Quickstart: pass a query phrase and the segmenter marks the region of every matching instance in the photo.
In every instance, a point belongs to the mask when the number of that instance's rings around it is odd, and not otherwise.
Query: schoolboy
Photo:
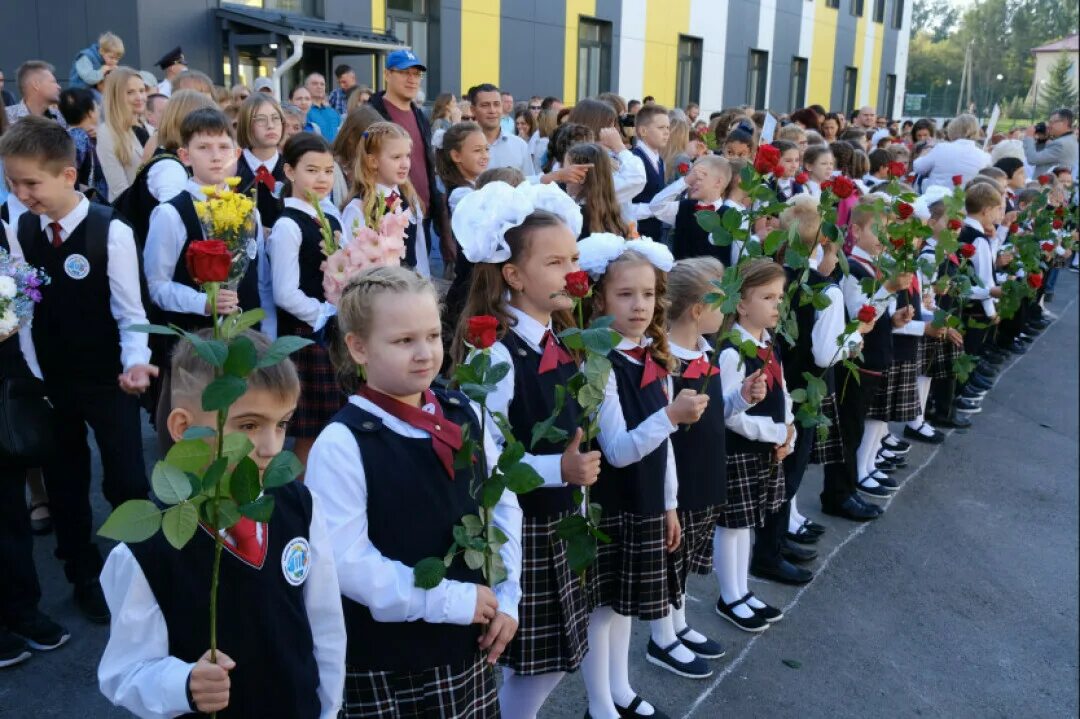
[[[666,107],[654,104],[644,106],[635,114],[635,129],[637,141],[631,151],[641,160],[645,167],[646,181],[645,187],[632,199],[634,214],[639,235],[660,241],[663,228],[661,222],[653,216],[648,204],[665,186],[666,169],[662,154],[667,145],[670,135],[670,119]]]
[[[113,617],[109,639],[98,668],[99,689],[111,702],[143,717],[218,711],[221,718],[286,716],[296,719],[335,718],[340,707],[344,680],[345,631],[336,573],[319,507],[304,485],[295,481],[265,492],[274,497],[274,510],[269,523],[243,519],[223,533],[225,544],[220,566],[217,622],[218,652],[214,664],[208,659],[209,615],[206,600],[214,558],[212,530],[201,524],[186,547],[176,551],[160,533],[143,543],[116,545],[102,570],[102,582]],[[254,446],[249,456],[262,472],[281,451],[301,387],[291,360],[256,369],[247,379],[248,390],[230,407],[224,432],[246,434]],[[190,427],[215,425],[216,413],[202,410],[201,395],[214,378],[214,368],[198,356],[190,342],[178,344],[171,363],[171,406],[166,428],[177,442]],[[261,356],[271,344],[265,335],[249,330],[245,334]]]
[[[74,598],[80,610],[90,621],[107,622],[109,617],[97,577],[102,565],[101,554],[91,540],[92,518],[89,495],[91,472],[86,424],[92,429],[102,458],[104,496],[114,507],[129,499],[146,497],[148,490],[142,451],[138,397],[158,372],[151,364],[146,334],[129,329],[147,322],[141,296],[138,255],[132,231],[110,208],[92,203],[76,190],[75,144],[63,128],[45,118],[25,117],[0,138],[0,153],[11,190],[29,210],[20,217],[12,254],[47,272],[52,281],[42,288],[42,301],[36,305],[24,348],[36,356],[54,412],[56,449],[43,469],[57,536],[57,557],[64,561],[66,577],[75,587]]]
[[[706,155],[696,161],[685,179],[688,197],[676,202],[653,203],[655,215],[659,220],[673,225],[672,240],[673,256],[678,259],[702,256],[712,256],[718,258],[726,267],[732,264],[731,246],[723,247],[712,244],[708,233],[698,223],[696,217],[698,211],[715,211],[722,214],[730,209],[724,205],[725,193],[732,179],[730,163],[722,157],[714,155]]]

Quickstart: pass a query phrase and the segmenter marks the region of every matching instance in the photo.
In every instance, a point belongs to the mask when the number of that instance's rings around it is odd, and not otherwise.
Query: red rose
[[[1052,228],[1056,230],[1062,229],[1064,222],[1060,219],[1054,219],[1052,223]]]
[[[1049,253],[1053,252],[1055,248],[1055,244],[1051,242],[1043,242],[1040,246],[1043,252]]]
[[[196,284],[217,283],[223,282],[228,279],[232,258],[226,243],[220,240],[203,240],[190,243],[185,256],[185,262],[189,273]]]
[[[683,162],[678,164],[677,169],[681,176],[687,174],[690,168],[689,163]]]
[[[913,185],[917,179],[915,173],[911,173],[906,176],[906,179],[907,183]]]
[[[843,175],[839,175],[833,179],[830,189],[834,195],[841,199],[846,199],[856,192],[856,187],[853,181],[849,178]]]
[[[947,225],[949,229],[954,231],[958,231],[962,229],[963,223],[958,219],[953,218],[949,220]]]
[[[1010,224],[1008,230],[1009,234],[1015,234],[1019,232],[1020,228],[1019,224],[1015,222]]]
[[[495,317],[488,315],[469,317],[467,326],[466,341],[477,349],[486,349],[490,347],[495,343],[497,334],[498,322]]]
[[[976,250],[973,244],[964,244],[958,249],[959,253],[963,258],[968,259],[972,258],[975,254]]]
[[[953,175],[951,179],[954,186],[960,186],[963,182],[963,175]]]
[[[871,305],[863,305],[859,310],[857,314],[857,318],[859,322],[868,324],[874,322],[876,317],[876,309]]]
[[[565,278],[566,284],[566,291],[571,297],[579,299],[585,298],[588,295],[590,287],[590,281],[587,272],[583,271],[575,271],[567,274]]]
[[[889,241],[896,250],[900,250],[904,248],[906,244],[905,238],[893,238]]]
[[[776,147],[770,144],[764,144],[759,147],[755,156],[753,166],[758,173],[763,175],[771,173],[775,171],[780,160],[781,153]]]
[[[808,173],[804,171],[797,174],[795,178],[795,181],[797,184],[804,185],[809,181],[809,177]]]
[[[899,202],[896,206],[896,212],[900,219],[908,219],[914,212],[914,208],[911,204],[904,202]]]
[[[1040,175],[1037,179],[1039,184],[1043,186],[1050,184],[1052,180],[1051,175]]]
[[[905,163],[898,161],[888,162],[887,169],[888,173],[891,177],[898,178],[903,176],[906,174],[907,170]]]
[[[1054,211],[1055,217],[1062,218],[1064,217],[1065,213],[1064,207],[1058,206]]]
[[[1027,281],[1030,287],[1037,290],[1042,286],[1043,282],[1043,275],[1040,273],[1035,273],[1027,276]]]

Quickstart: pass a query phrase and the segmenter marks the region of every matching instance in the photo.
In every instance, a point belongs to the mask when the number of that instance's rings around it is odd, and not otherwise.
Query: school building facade
[[[225,83],[278,73],[287,89],[304,73],[348,62],[356,67],[361,81],[377,86],[385,53],[407,45],[429,64],[424,90],[429,102],[440,92],[459,92],[481,82],[493,82],[517,97],[555,95],[568,103],[610,89],[630,99],[653,95],[659,103],[682,106],[694,100],[707,111],[743,104],[782,112],[818,102],[830,110],[848,110],[867,104],[890,116],[898,115],[903,97],[913,0],[431,0],[38,0],[20,7],[23,23],[5,23],[0,30],[0,65],[12,76],[19,61],[35,56],[53,62],[64,80],[75,51],[92,43],[100,31],[110,28],[124,39],[128,50],[124,63],[148,70],[159,56],[179,43],[190,65]]]

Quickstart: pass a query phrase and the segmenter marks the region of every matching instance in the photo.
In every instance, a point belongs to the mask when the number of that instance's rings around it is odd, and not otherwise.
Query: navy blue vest
[[[983,232],[974,228],[965,223],[958,234],[958,240],[961,245],[974,245],[977,239],[982,238],[989,244],[989,240]],[[988,320],[986,313],[980,300],[969,300],[966,304],[964,311],[965,315],[978,320]],[[972,271],[973,283],[974,285],[974,271]]]
[[[322,285],[323,274],[320,267],[325,258],[322,251],[322,236],[318,221],[302,210],[285,206],[279,219],[288,218],[296,223],[302,233],[298,259],[299,269],[299,289],[306,295],[324,302],[325,297]],[[278,312],[278,336],[289,334],[310,334],[311,328],[309,324],[297,318],[279,307]],[[328,220],[335,231],[341,231],[340,224],[336,218],[328,215]]]
[[[915,360],[917,355],[918,345],[922,338],[921,336],[893,333],[893,362],[903,362]],[[896,297],[896,305],[899,310],[906,306],[911,306],[914,310],[913,321],[922,321],[924,317],[922,309],[921,293],[914,293],[909,290],[898,290]]]
[[[767,393],[764,399],[746,410],[745,414],[752,416],[766,417],[779,424],[785,424],[785,404],[783,387],[778,382]],[[749,439],[727,428],[726,433],[726,442],[729,455],[745,453],[772,453],[775,447],[773,443]],[[743,356],[744,373],[747,377],[765,366],[765,362],[756,356],[749,358]],[[783,369],[782,356],[779,346],[774,342],[773,347],[775,359]],[[720,350],[732,349],[739,351],[730,341],[725,340]]]
[[[880,314],[872,330],[863,336],[863,360],[860,366],[868,370],[882,372],[893,362],[893,337],[891,319],[891,313],[884,309]],[[857,260],[852,259],[849,263],[850,274],[860,281],[874,276]]]
[[[794,346],[785,347],[783,369],[788,392],[808,386],[802,373],[807,372],[820,377],[823,369],[818,367],[813,356],[812,334],[818,313],[811,302],[802,303],[803,290],[798,288],[792,298],[791,305],[794,309],[798,331],[797,339]],[[812,269],[808,272],[807,283],[812,289],[823,291],[826,285],[836,285],[833,280]],[[834,391],[833,368],[831,367],[824,371],[824,378],[830,391]],[[802,272],[785,267],[789,283],[795,280]]]
[[[266,492],[274,498],[274,510],[266,532],[267,551],[262,568],[252,566],[226,549],[222,554],[219,579],[217,630],[219,648],[237,662],[230,676],[231,683],[229,707],[218,714],[221,719],[281,716],[316,719],[320,713],[318,668],[314,655],[314,644],[304,599],[304,585],[294,586],[285,577],[282,560],[293,539],[308,540],[312,513],[311,494],[300,482],[293,482]],[[208,601],[214,555],[214,541],[210,531],[200,526],[192,540],[181,550],[174,549],[159,532],[147,541],[128,545],[145,576],[166,623],[170,654],[186,662],[196,662],[209,647]],[[331,551],[326,546],[315,551]]]
[[[710,401],[700,420],[686,428],[680,427],[671,436],[679,483],[678,490],[678,504],[680,510],[693,511],[725,503],[727,491],[726,456],[726,436],[723,388],[719,376],[712,376],[707,391]],[[673,390],[676,396],[685,388],[700,392],[704,378],[688,380],[680,377],[690,363],[680,359],[678,375],[673,377]]]
[[[120,194],[113,203],[114,208],[132,225],[140,252],[148,232],[150,217],[154,208],[160,204],[158,200],[149,190],[148,178],[151,168],[161,162],[174,162],[183,167],[176,155],[158,147],[149,161],[140,167],[131,186]],[[184,167],[185,172],[190,176],[190,172]]]
[[[731,266],[731,246],[718,246],[711,243],[709,234],[698,223],[696,217],[697,200],[685,199],[680,201],[674,227],[672,244],[673,254],[676,260],[702,256],[711,256],[717,258],[726,267]],[[720,216],[733,209],[722,205],[717,211]]]
[[[385,427],[378,417],[349,402],[333,419],[351,429],[360,450],[366,477],[368,532],[371,543],[387,558],[411,566],[428,557],[443,557],[453,542],[452,528],[466,514],[477,514],[478,504],[469,492],[473,469],[461,469],[451,481],[433,449],[429,438],[406,438]],[[382,622],[375,620],[367,606],[342,597],[348,641],[346,658],[351,670],[414,671],[441,665],[460,665],[476,656],[479,625],[432,624],[423,621],[405,622]],[[479,437],[479,425],[463,394],[435,390],[447,419],[468,427],[472,437]],[[468,568],[459,554],[447,572],[447,579],[483,584],[482,572]],[[487,471],[481,459],[478,472]]]
[[[640,461],[621,468],[614,467],[602,455],[599,481],[593,486],[592,497],[603,506],[605,514],[622,511],[640,515],[655,516],[665,512],[664,490],[668,445],[664,442]],[[616,349],[607,355],[611,361],[626,429],[631,431],[656,412],[666,407],[669,402],[665,389],[665,382],[659,379],[643,389],[639,389],[645,367],[630,360]]]
[[[631,151],[644,163],[646,177],[646,186],[632,199],[632,203],[649,203],[656,194],[665,187],[665,168],[662,156],[658,159],[659,169],[656,168],[643,150],[636,146]],[[661,238],[663,227],[661,221],[655,218],[649,218],[637,221],[637,228],[639,235],[649,237],[659,242]]]
[[[248,163],[243,156],[238,160],[237,174],[240,178],[239,192],[249,194],[255,188],[255,198],[261,221],[264,227],[271,228],[282,212],[283,206],[281,198],[275,196],[274,192],[261,183],[256,184],[255,175]],[[280,153],[271,173],[277,183],[284,183],[286,179],[284,172],[284,160]]]

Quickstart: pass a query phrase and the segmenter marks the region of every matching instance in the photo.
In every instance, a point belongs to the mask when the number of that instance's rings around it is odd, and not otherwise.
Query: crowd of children
[[[117,208],[87,200],[73,137],[51,118],[23,117],[0,136],[0,156],[10,190],[0,247],[50,275],[30,325],[0,338],[0,378],[37,376],[52,405],[56,451],[42,463],[60,557],[83,614],[112,628],[97,674],[104,695],[141,717],[220,711],[222,716],[534,718],[568,672],[582,671],[592,719],[664,716],[659,697],[639,697],[628,677],[632,620],[648,621],[647,661],[684,678],[707,678],[725,649],[686,617],[687,576],[715,575],[715,613],[745,632],[763,632],[785,615],[749,589],[749,575],[795,585],[812,581],[813,546],[827,529],[800,514],[798,493],[809,464],[823,464],[822,512],[857,523],[878,519],[913,442],[942,443],[946,427],[969,427],[1007,356],[1021,354],[1053,318],[1044,307],[1076,246],[1076,192],[1070,167],[1030,178],[1022,153],[997,156],[993,165],[942,188],[912,174],[908,146],[849,128],[828,144],[818,132],[790,123],[764,139],[765,119],[739,109],[716,114],[714,151],[696,158],[668,153],[672,127],[687,120],[652,102],[637,109],[631,142],[618,131],[621,97],[582,100],[551,134],[540,174],[493,166],[484,129],[469,121],[442,128],[431,164],[448,199],[454,274],[444,308],[429,265],[431,214],[410,179],[416,155],[412,133],[394,122],[372,122],[359,133],[350,168],[319,134],[297,131],[272,95],[254,92],[231,119],[200,92],[178,89],[166,103],[154,152]],[[207,530],[179,552],[161,539],[116,546],[104,561],[91,536],[89,424],[103,460],[105,496],[113,506],[150,493],[141,447],[140,395],[165,451],[192,427],[213,424],[197,399],[215,375],[203,352],[131,329],[154,321],[204,335],[214,318],[257,308],[266,318],[245,335],[260,349],[276,336],[316,337],[291,360],[257,370],[228,416],[229,428],[248,435],[260,470],[290,441],[307,469],[302,480],[277,489],[270,522],[240,521],[227,535],[218,652],[211,662],[203,606],[213,535]],[[540,478],[540,487],[519,496],[506,488],[491,509],[506,578],[489,588],[477,566],[450,555],[445,577],[429,590],[417,586],[412,568],[425,557],[443,557],[462,516],[479,512],[470,479],[475,467],[500,467],[512,437],[527,438],[545,420],[565,438],[538,437],[520,459]],[[3,514],[13,578],[0,597],[0,667],[63,644],[70,633],[40,612],[22,493],[27,468],[3,471]],[[195,207],[234,177],[255,200],[256,231],[244,273],[209,296],[185,260],[190,246],[207,238]],[[324,280],[326,232],[348,239],[388,212],[408,217],[401,265],[368,269],[329,297]],[[571,388],[583,357],[561,335],[577,323],[567,277],[584,271],[592,282],[583,304],[585,321],[603,318],[616,337],[598,411],[589,417]],[[493,363],[507,365],[481,409],[448,380],[474,350],[469,319],[494,317]],[[600,507],[596,560],[579,576],[561,527],[580,512],[583,487]],[[1032,205],[1059,211],[1035,269],[1017,264]],[[902,204],[921,222],[914,265],[905,265],[889,228]],[[287,571],[285,557],[298,542],[309,553],[301,575]],[[1019,277],[1035,291],[1017,301],[1006,285]],[[331,199],[337,174],[350,179],[348,198]],[[475,441],[473,456],[454,461],[467,437]],[[959,242],[943,259],[937,244]],[[778,229],[785,241],[765,252]]]

